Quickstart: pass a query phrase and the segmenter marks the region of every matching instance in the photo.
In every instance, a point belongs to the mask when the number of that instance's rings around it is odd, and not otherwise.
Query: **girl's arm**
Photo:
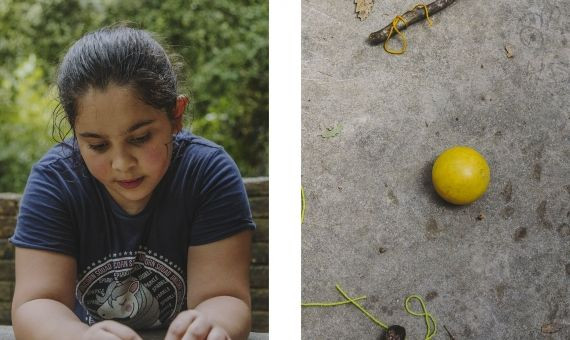
[[[16,247],[15,255],[16,259],[16,281],[12,307],[12,321],[16,339],[55,339],[59,340],[74,339],[140,339],[136,333],[129,328],[112,321],[105,321],[90,327],[79,320],[73,311],[75,304],[74,294],[76,278],[76,260],[70,256],[48,251],[27,249]]]
[[[203,245],[189,247],[188,254],[188,311],[182,312],[172,323],[167,334],[166,340],[179,340],[186,334],[190,335],[189,339],[227,339],[238,340],[247,339],[251,326],[251,308],[249,278],[249,267],[251,256],[250,250],[252,233],[249,229],[222,240]]]

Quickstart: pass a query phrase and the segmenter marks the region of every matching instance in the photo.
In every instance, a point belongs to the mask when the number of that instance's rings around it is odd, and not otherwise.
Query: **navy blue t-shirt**
[[[129,215],[116,203],[102,184],[89,173],[77,152],[70,143],[61,143],[50,150],[32,169],[21,202],[15,233],[10,240],[17,247],[48,250],[73,256],[77,260],[76,313],[84,322],[91,324],[106,319],[113,319],[136,329],[166,326],[182,310],[186,309],[186,275],[188,247],[213,242],[230,236],[242,230],[255,228],[243,182],[236,164],[220,146],[184,131],[175,138],[172,161],[166,173],[154,191],[146,207],[137,215]]]

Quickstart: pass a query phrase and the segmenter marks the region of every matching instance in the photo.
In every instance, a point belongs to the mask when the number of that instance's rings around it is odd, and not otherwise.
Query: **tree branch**
[[[423,7],[418,7],[404,13],[401,17],[406,20],[407,24],[399,20],[397,24],[397,29],[401,31],[405,30],[409,26],[426,18],[425,11]],[[392,23],[391,23],[379,31],[370,34],[368,40],[370,44],[375,45],[379,44],[385,41],[388,37],[390,31],[392,27]],[[440,11],[455,2],[455,0],[437,0],[427,5],[427,9],[430,16]]]

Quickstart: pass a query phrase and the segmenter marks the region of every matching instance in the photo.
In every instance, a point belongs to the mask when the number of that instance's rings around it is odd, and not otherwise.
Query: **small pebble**
[[[393,325],[388,328],[388,329],[386,333],[386,340],[404,340],[406,335],[405,328],[401,326],[397,325]]]

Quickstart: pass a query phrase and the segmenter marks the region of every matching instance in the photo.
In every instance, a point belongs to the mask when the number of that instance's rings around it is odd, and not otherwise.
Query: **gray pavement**
[[[401,56],[388,55],[381,46],[366,45],[367,35],[385,26],[393,17],[415,6],[415,1],[377,0],[367,20],[357,20],[352,0],[302,0],[302,179],[308,203],[302,231],[302,300],[306,302],[343,300],[335,288],[336,282],[352,296],[367,295],[362,304],[383,322],[405,326],[409,339],[424,339],[425,320],[408,315],[403,308],[405,296],[416,293],[428,298],[427,307],[439,323],[437,339],[449,339],[442,327],[446,326],[456,339],[570,339],[570,6],[563,0],[479,1],[457,0],[452,6],[433,16],[433,27],[420,22],[407,29],[408,51]],[[469,145],[482,153],[490,165],[492,181],[485,196],[469,206],[456,207],[441,201],[431,187],[431,167],[437,154],[453,145]],[[302,308],[302,339],[378,339],[382,331],[352,305],[326,308]],[[320,133],[339,124],[343,127],[338,136],[321,138]],[[541,327],[553,324],[555,333],[543,333]],[[505,45],[509,45],[514,55],[507,59]]]

